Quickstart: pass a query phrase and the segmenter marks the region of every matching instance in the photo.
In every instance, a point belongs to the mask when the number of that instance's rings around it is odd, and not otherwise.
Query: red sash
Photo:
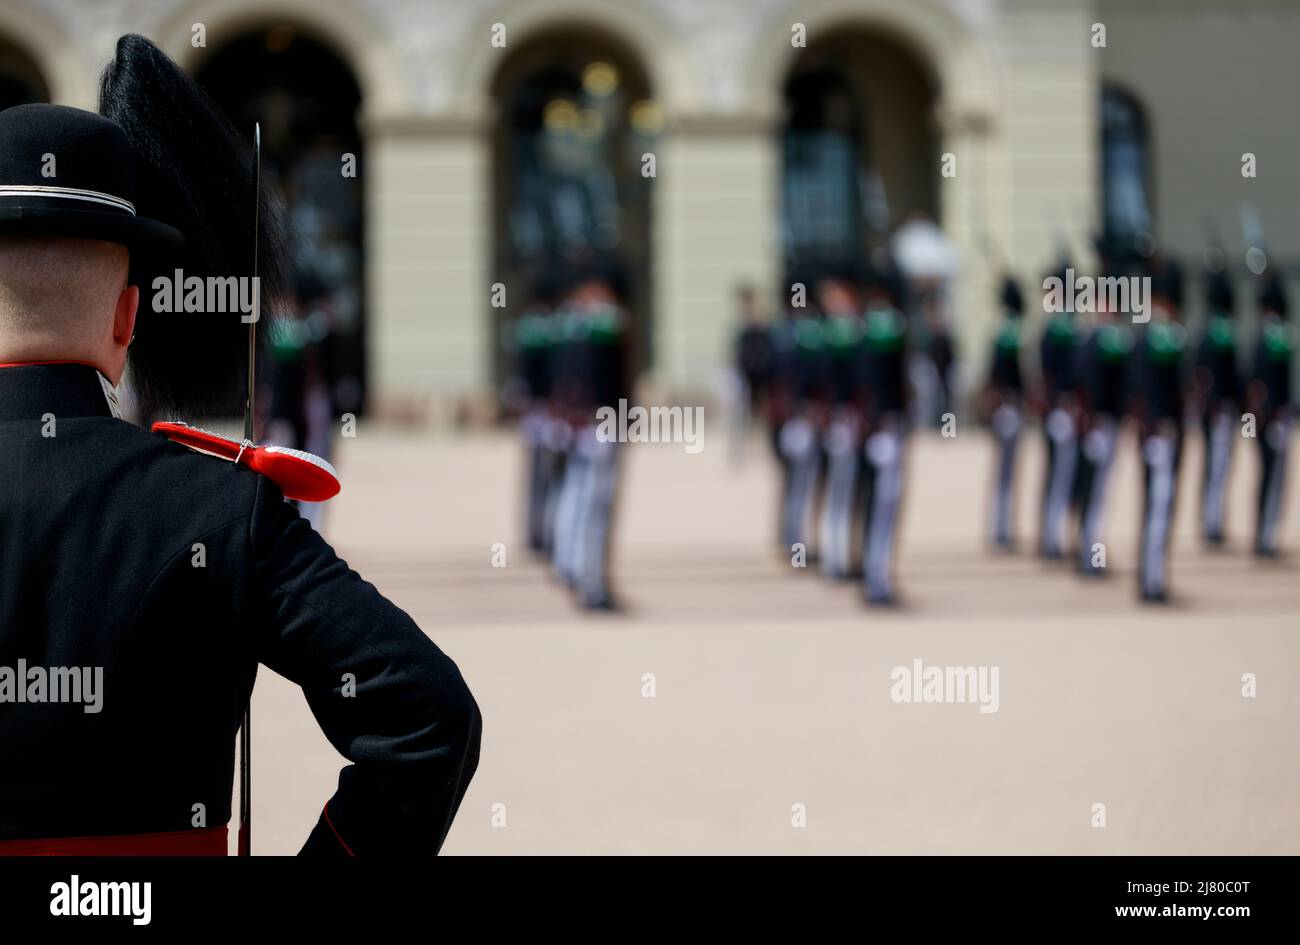
[[[0,856],[228,856],[228,826],[212,828],[128,835],[0,841]]]

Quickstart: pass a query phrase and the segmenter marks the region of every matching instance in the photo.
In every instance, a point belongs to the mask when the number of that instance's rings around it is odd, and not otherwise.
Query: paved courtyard
[[[639,853],[1300,853],[1300,568],[1293,559],[1262,565],[1245,553],[1257,463],[1253,442],[1236,451],[1228,552],[1207,554],[1195,543],[1194,505],[1200,457],[1193,440],[1184,470],[1173,571],[1177,600],[1166,609],[1143,608],[1136,600],[1134,571],[1139,477],[1131,441],[1116,472],[1108,545],[1109,579],[1086,583],[1029,555],[997,556],[981,544],[992,457],[984,435],[920,436],[911,443],[899,571],[904,606],[884,613],[861,608],[853,586],[832,586],[777,555],[774,542],[775,469],[756,438],[743,465],[733,466],[718,435],[696,456],[667,444],[627,449],[616,530],[615,566],[626,615],[581,614],[520,544],[522,451],[508,433],[420,436],[365,427],[335,457],[345,488],[329,512],[324,532],[349,562],[403,608],[460,664],[485,717],[482,763],[443,851],[449,854]],[[262,668],[254,699],[256,853],[294,853],[332,792],[342,760],[320,733],[297,688]],[[999,711],[982,714],[976,704],[907,704],[891,700],[892,669],[922,665],[998,667]],[[1036,437],[1022,456],[1021,534],[1028,548],[1041,456]],[[1285,545],[1300,552],[1300,476],[1293,476]],[[507,545],[507,567],[490,566],[495,542]],[[1246,673],[1256,674],[1257,695],[1241,694]]]

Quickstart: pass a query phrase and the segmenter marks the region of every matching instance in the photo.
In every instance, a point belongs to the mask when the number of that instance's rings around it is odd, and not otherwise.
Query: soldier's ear
[[[129,345],[134,336],[137,315],[140,297],[140,288],[135,285],[127,285],[119,295],[114,314],[113,339],[116,344],[122,347]]]

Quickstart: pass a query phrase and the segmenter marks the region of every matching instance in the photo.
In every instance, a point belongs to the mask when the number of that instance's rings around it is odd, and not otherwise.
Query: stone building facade
[[[869,124],[876,158],[893,188],[933,194],[934,214],[962,258],[951,301],[959,343],[977,360],[987,344],[997,272],[1005,264],[1027,280],[1040,278],[1062,246],[1086,263],[1103,211],[1101,99],[1104,89],[1119,88],[1140,113],[1152,235],[1163,251],[1197,261],[1211,220],[1234,262],[1247,250],[1238,222],[1243,205],[1255,208],[1275,267],[1300,255],[1300,194],[1290,168],[1300,167],[1300,144],[1285,110],[1300,73],[1293,50],[1300,35],[1300,6],[1275,0],[828,0],[71,0],[6,0],[0,7],[0,65],[37,71],[50,101],[93,107],[98,70],[123,31],[148,34],[189,69],[248,31],[288,22],[334,53],[359,90],[360,175],[364,201],[365,339],[371,402],[378,413],[436,422],[447,404],[490,397],[497,383],[497,318],[488,301],[500,262],[498,82],[518,51],[605,41],[639,72],[662,119],[649,150],[656,155],[644,256],[646,339],[643,384],[667,398],[706,394],[729,355],[735,286],[748,281],[776,294],[782,281],[781,202],[783,91],[803,50],[828,41],[863,42],[864,61],[898,60],[927,92],[922,104],[902,99],[887,75],[874,91]],[[899,153],[892,144],[922,134],[928,150]],[[1244,152],[1257,155],[1257,176],[1242,178]],[[940,173],[944,154],[956,158],[950,177]],[[195,48],[195,24],[202,24],[205,44]]]

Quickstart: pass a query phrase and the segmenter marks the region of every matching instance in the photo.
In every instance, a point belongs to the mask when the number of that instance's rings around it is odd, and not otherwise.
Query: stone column
[[[959,268],[952,289],[953,328],[968,390],[978,386],[985,372],[989,343],[998,313],[994,295],[1003,268],[1009,264],[1008,249],[1010,243],[1009,216],[1000,181],[1002,166],[992,132],[991,116],[972,109],[951,109],[939,107],[940,155],[951,154],[955,160],[955,175],[940,178],[939,213],[943,228],[959,254]]]
[[[393,118],[367,121],[365,158],[368,357],[372,410],[381,418],[433,423],[444,420],[467,398],[480,398],[488,393],[491,381],[489,260],[491,203],[489,138],[479,117]]]
[[[729,362],[735,325],[735,288],[741,283],[752,283],[767,296],[776,290],[780,277],[777,192],[779,157],[772,120],[754,116],[698,115],[678,117],[657,146],[654,214],[654,367],[648,388],[658,396],[693,398],[709,394],[720,368]]]

